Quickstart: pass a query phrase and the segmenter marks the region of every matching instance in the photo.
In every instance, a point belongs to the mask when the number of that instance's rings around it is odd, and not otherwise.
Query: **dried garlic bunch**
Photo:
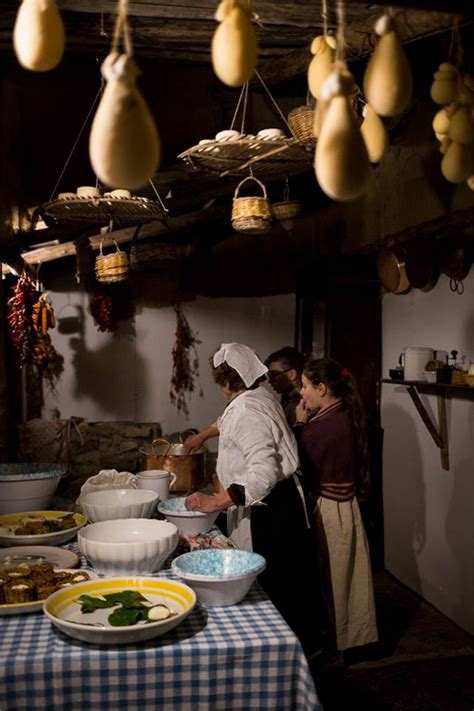
[[[257,40],[252,24],[253,11],[250,0],[222,0],[215,13],[215,19],[220,23],[213,36],[211,50],[213,68],[218,78],[225,84],[232,87],[241,86],[251,79],[257,63]]]
[[[366,68],[363,83],[365,97],[372,108],[378,115],[387,117],[396,116],[404,112],[408,107],[411,101],[413,90],[413,80],[410,65],[399,40],[393,18],[389,15],[384,15],[377,20],[374,29],[380,38]]]
[[[16,17],[13,34],[13,43],[16,56],[20,64],[26,69],[33,71],[49,71],[58,65],[62,58],[65,45],[65,35],[63,22],[55,0],[23,0]]]
[[[139,71],[131,55],[112,52],[103,62],[101,70],[107,84],[97,111],[94,118],[89,141],[89,153],[92,166],[100,181],[108,186],[126,188],[132,190],[140,188],[152,177],[158,168],[160,157],[160,143],[157,129],[149,108],[136,85],[136,81]]]
[[[321,101],[327,106],[315,152],[315,170],[317,179],[323,191],[330,197],[339,201],[349,201],[359,198],[367,191],[371,173],[368,153],[357,123],[351,100],[355,88],[352,74],[348,71],[344,63],[339,63],[323,84],[320,94]]]

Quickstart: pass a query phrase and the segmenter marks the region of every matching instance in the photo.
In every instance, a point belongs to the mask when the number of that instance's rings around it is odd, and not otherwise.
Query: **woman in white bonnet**
[[[261,553],[266,559],[266,570],[259,577],[259,582],[275,605],[299,637],[308,653],[318,645],[318,622],[315,617],[317,607],[314,586],[308,583],[316,577],[316,558],[302,488],[297,474],[298,462],[297,444],[280,405],[275,396],[261,384],[265,381],[267,368],[251,348],[242,343],[222,344],[210,361],[215,382],[229,401],[216,425],[219,436],[219,444],[216,471],[220,486],[214,494],[193,493],[186,500],[186,508],[206,512],[227,510],[228,537],[240,548]]]

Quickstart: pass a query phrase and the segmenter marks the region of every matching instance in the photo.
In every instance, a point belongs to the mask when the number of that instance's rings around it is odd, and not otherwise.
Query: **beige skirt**
[[[330,624],[334,627],[336,648],[342,650],[374,642],[378,639],[369,551],[368,543],[357,500],[346,502],[338,502],[320,497],[315,508],[315,515],[321,563],[321,572],[326,611],[330,618]]]

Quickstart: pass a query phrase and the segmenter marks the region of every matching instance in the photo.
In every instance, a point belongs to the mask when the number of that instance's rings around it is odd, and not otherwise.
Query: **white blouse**
[[[232,484],[239,484],[245,487],[247,506],[259,503],[273,489],[277,482],[292,475],[298,467],[298,456],[296,440],[288,424],[281,406],[276,397],[262,385],[255,389],[243,392],[228,404],[219,421],[219,444],[217,462],[217,475],[222,485],[227,488]]]

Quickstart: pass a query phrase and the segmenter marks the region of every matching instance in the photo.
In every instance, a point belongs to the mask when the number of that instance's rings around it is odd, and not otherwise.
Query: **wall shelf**
[[[449,454],[447,421],[446,410],[446,398],[472,396],[474,395],[474,388],[467,385],[459,385],[436,383],[430,383],[426,381],[387,379],[382,379],[381,382],[405,387],[413,402],[423,422],[436,445],[440,450],[441,462],[443,469],[449,471]],[[437,399],[438,419],[438,423],[433,422],[420,397],[420,393],[436,395]]]

